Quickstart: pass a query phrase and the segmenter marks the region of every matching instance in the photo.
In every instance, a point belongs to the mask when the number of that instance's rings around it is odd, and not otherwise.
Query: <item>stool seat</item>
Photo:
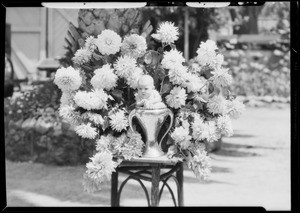
[[[116,171],[112,173],[111,184],[111,206],[116,207],[120,206],[120,199],[123,188],[127,182],[131,179],[138,181],[143,189],[145,193],[148,204],[148,206],[158,206],[164,187],[166,186],[171,194],[173,200],[174,206],[183,206],[183,163],[177,159],[169,159],[165,156],[154,158],[147,158],[143,157],[139,158],[134,158],[130,160],[123,161],[116,169]],[[167,182],[171,178],[175,181],[177,188],[177,203],[173,191]],[[128,176],[120,185],[118,188],[118,174],[120,173],[127,174]],[[151,190],[150,197],[147,189],[144,184],[143,181],[151,182]],[[159,182],[163,182],[161,188],[159,186]],[[162,171],[168,169],[168,171]]]

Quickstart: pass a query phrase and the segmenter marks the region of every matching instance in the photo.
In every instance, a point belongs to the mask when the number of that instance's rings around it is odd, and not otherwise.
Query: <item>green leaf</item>
[[[145,54],[144,61],[147,64],[154,67],[158,65],[160,61],[160,54],[158,52],[151,50],[149,51]]]
[[[172,49],[176,49],[176,45],[172,44],[170,44],[170,46]]]
[[[155,71],[155,75],[157,75],[160,80],[162,80],[166,77],[166,73],[164,69],[163,68],[159,66]]]
[[[103,57],[101,55],[94,52],[92,55],[95,60],[99,60],[98,61],[103,59]]]
[[[122,95],[123,97],[123,91],[116,89],[114,89],[114,90],[110,92],[110,94],[117,102],[121,102],[123,99]]]

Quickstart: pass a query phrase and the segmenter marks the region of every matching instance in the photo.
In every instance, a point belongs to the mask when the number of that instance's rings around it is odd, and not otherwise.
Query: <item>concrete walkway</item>
[[[235,132],[235,136],[223,139],[222,149],[209,155],[213,158],[213,167],[212,174],[209,180],[205,182],[198,182],[192,172],[186,167],[184,171],[184,202],[185,206],[261,206],[268,210],[290,210],[291,206],[290,185],[290,109],[287,107],[280,109],[279,108],[249,108],[240,119],[233,122]],[[19,190],[8,190],[8,199],[16,199],[28,206],[109,206],[110,187],[109,186],[100,193],[92,196],[99,197],[99,204],[63,201],[45,194],[40,194]],[[132,180],[125,187],[123,191],[120,204],[123,206],[146,206],[147,204],[143,192],[136,181]],[[166,189],[162,194],[161,206],[173,206],[171,195]],[[175,187],[175,183],[170,182],[171,187]],[[121,175],[121,179],[125,180],[125,176]]]

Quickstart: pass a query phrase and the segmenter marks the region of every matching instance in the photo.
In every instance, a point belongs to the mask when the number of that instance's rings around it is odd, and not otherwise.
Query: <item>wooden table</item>
[[[183,162],[169,159],[165,156],[157,158],[135,158],[129,161],[124,161],[116,168],[116,172],[112,172],[111,185],[111,206],[116,207],[120,206],[120,199],[123,188],[128,181],[128,180],[133,179],[139,182],[145,193],[148,204],[148,206],[158,206],[160,201],[163,190],[165,186],[169,189],[175,206],[183,206]],[[173,191],[167,182],[172,177],[177,186],[177,203]],[[123,173],[129,175],[120,185],[118,188],[118,173]],[[151,190],[150,197],[147,189],[142,181],[147,181],[151,182]],[[160,182],[162,182],[161,189],[159,186]],[[162,172],[167,168],[168,172]]]

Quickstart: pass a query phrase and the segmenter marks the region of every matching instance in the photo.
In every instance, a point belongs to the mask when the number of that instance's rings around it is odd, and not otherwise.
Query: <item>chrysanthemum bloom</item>
[[[202,77],[198,77],[198,76],[194,74],[188,73],[187,77],[187,81],[182,85],[187,88],[187,92],[200,92],[200,91],[205,85],[207,80],[206,79]]]
[[[207,52],[213,52],[218,49],[218,48],[215,41],[211,40],[207,40],[206,42],[201,42],[200,47],[199,45],[199,49],[200,49]]]
[[[76,112],[74,107],[71,105],[61,105],[59,109],[59,113],[60,117],[61,117],[67,122],[71,124],[76,126],[80,124],[82,120],[79,112]]]
[[[86,173],[88,177],[96,182],[100,182],[100,183],[106,180],[109,180],[111,176],[112,172],[114,172],[117,165],[117,163],[113,161],[113,157],[112,153],[108,152],[98,152],[100,153],[96,153],[94,156],[90,158],[91,160],[92,161],[86,164],[87,169]]]
[[[119,57],[114,65],[114,67],[116,71],[115,73],[120,77],[127,78],[131,73],[131,71],[135,69],[136,65],[136,59],[133,58],[129,56],[125,55]]]
[[[85,43],[85,48],[90,50],[91,52],[95,52],[94,51],[97,47],[96,42],[96,38],[92,36],[90,36],[86,38]]]
[[[93,139],[97,136],[97,132],[96,128],[92,127],[90,122],[86,124],[82,124],[78,126],[77,125],[74,129],[77,134],[83,138]]]
[[[117,112],[110,115],[109,116],[110,120],[109,123],[110,121],[110,126],[111,126],[113,130],[120,132],[125,129],[126,129],[129,124],[128,125],[128,120],[126,116],[125,115],[125,111],[121,110],[117,111]]]
[[[99,138],[96,142],[96,150],[100,152],[107,151],[112,140],[114,139],[112,135],[108,134],[107,136],[101,135],[100,140]]]
[[[108,96],[104,91],[100,89],[97,89],[91,92],[83,91],[79,91],[75,94],[74,99],[75,102],[78,106],[88,110],[95,109],[106,109],[107,107],[107,102]]]
[[[145,53],[147,48],[147,44],[145,38],[136,34],[132,34],[130,35],[125,37],[122,44],[121,49],[122,54],[124,55],[128,55],[134,58],[138,58],[143,56]]]
[[[229,117],[230,116],[224,115],[226,116],[220,116],[218,117],[216,122],[218,131],[223,135],[227,137],[229,137],[233,135],[233,130],[231,120]]]
[[[161,62],[163,68],[168,69],[173,69],[180,65],[185,61],[184,57],[183,57],[181,52],[175,49],[171,49],[170,51],[165,51],[163,55],[163,58]]]
[[[209,80],[211,80],[213,84],[220,88],[229,86],[232,82],[232,76],[228,73],[228,69],[223,68],[219,67],[221,68],[217,68],[215,71],[211,72],[214,75],[212,76],[211,76]]]
[[[221,114],[225,113],[226,109],[226,100],[220,95],[216,95],[214,96],[208,100],[207,107],[209,112],[213,114]]]
[[[87,119],[97,125],[103,125],[104,121],[103,117],[99,114],[90,112],[86,112],[82,114],[82,118]]]
[[[183,149],[187,149],[191,143],[191,141],[189,141],[193,138],[189,135],[189,129],[186,129],[181,126],[180,127],[176,127],[172,133],[171,132],[171,136],[174,140],[176,144],[181,145],[179,146]]]
[[[61,107],[60,105],[59,112],[60,117],[62,117],[64,119],[68,119],[74,112],[75,108],[73,106],[69,105],[62,105]]]
[[[185,101],[187,97],[187,96],[186,92],[184,88],[179,87],[175,86],[171,91],[170,94],[166,96],[166,100],[168,105],[171,107],[176,108],[174,109],[180,108],[180,107],[185,105]]]
[[[183,64],[178,64],[177,66],[169,70],[168,75],[170,80],[173,84],[180,85],[184,85],[188,78],[187,67],[182,65]]]
[[[124,133],[122,133],[122,135],[118,137],[112,137],[112,138],[109,145],[109,149],[112,153],[115,157],[115,155],[119,155],[121,154],[123,145],[127,140],[128,139],[126,134]]]
[[[102,68],[94,70],[95,75],[92,77],[91,82],[92,85],[94,89],[104,89],[109,91],[110,90],[117,86],[118,75],[114,74],[113,69],[111,69],[109,64],[105,64]]]
[[[104,55],[106,54],[107,55],[114,54],[118,52],[119,52],[122,42],[121,44],[121,40],[122,40],[120,36],[112,30],[106,29],[107,30],[103,30],[99,36],[98,34],[98,36],[95,43],[97,46],[100,53]]]
[[[152,34],[151,36],[156,39],[162,42],[163,43],[170,44],[175,42],[178,38],[179,33],[178,29],[179,28],[174,26],[174,23],[166,21],[160,24],[158,30],[157,28],[156,34]]]
[[[212,66],[215,68],[220,68],[224,62],[224,56],[221,54],[217,54],[213,61],[212,62]]]
[[[139,67],[135,67],[132,71],[130,75],[126,78],[127,83],[131,88],[136,89],[138,86],[138,81],[140,77],[144,74],[143,71],[143,69]]]
[[[207,179],[211,172],[211,158],[208,156],[206,151],[200,151],[198,150],[191,160],[188,163],[188,167],[191,168],[198,179],[198,180],[205,179],[203,180]]]
[[[129,160],[134,157],[137,157],[142,156],[142,150],[144,146],[144,143],[140,134],[130,131],[129,130],[127,134],[128,140],[127,138],[126,143],[123,143],[123,145],[121,149],[122,156],[127,160]]]
[[[78,70],[75,70],[73,67],[69,66],[70,67],[66,68],[63,67],[57,70],[55,76],[54,83],[64,92],[70,92],[76,90],[81,86],[82,80],[82,79]]]
[[[74,95],[73,92],[69,92],[65,91],[65,93],[63,90],[62,95],[60,99],[61,106],[66,105],[72,105],[74,104],[74,100],[73,99]]]
[[[227,101],[226,104],[227,102],[227,110],[228,114],[230,117],[230,118],[234,119],[238,119],[245,110],[245,105],[240,101],[235,99],[231,101]]]
[[[81,65],[89,62],[92,56],[92,52],[89,49],[85,48],[82,48],[78,49],[74,55],[74,57],[72,59],[75,64]]]
[[[196,117],[192,125],[192,135],[195,141],[201,141],[207,139],[209,136],[208,126],[200,117]]]
[[[198,63],[202,66],[211,65],[213,66],[216,62],[216,60],[218,60],[221,58],[217,58],[217,55],[215,50],[218,49],[216,44],[215,42],[211,40],[207,40],[206,42],[201,42],[201,43],[197,51],[197,55],[196,59]]]
[[[221,138],[221,134],[220,133],[217,129],[217,126],[215,121],[213,120],[211,121],[206,122],[208,129],[207,127],[208,135],[207,140],[208,142],[212,142],[216,141]]]

